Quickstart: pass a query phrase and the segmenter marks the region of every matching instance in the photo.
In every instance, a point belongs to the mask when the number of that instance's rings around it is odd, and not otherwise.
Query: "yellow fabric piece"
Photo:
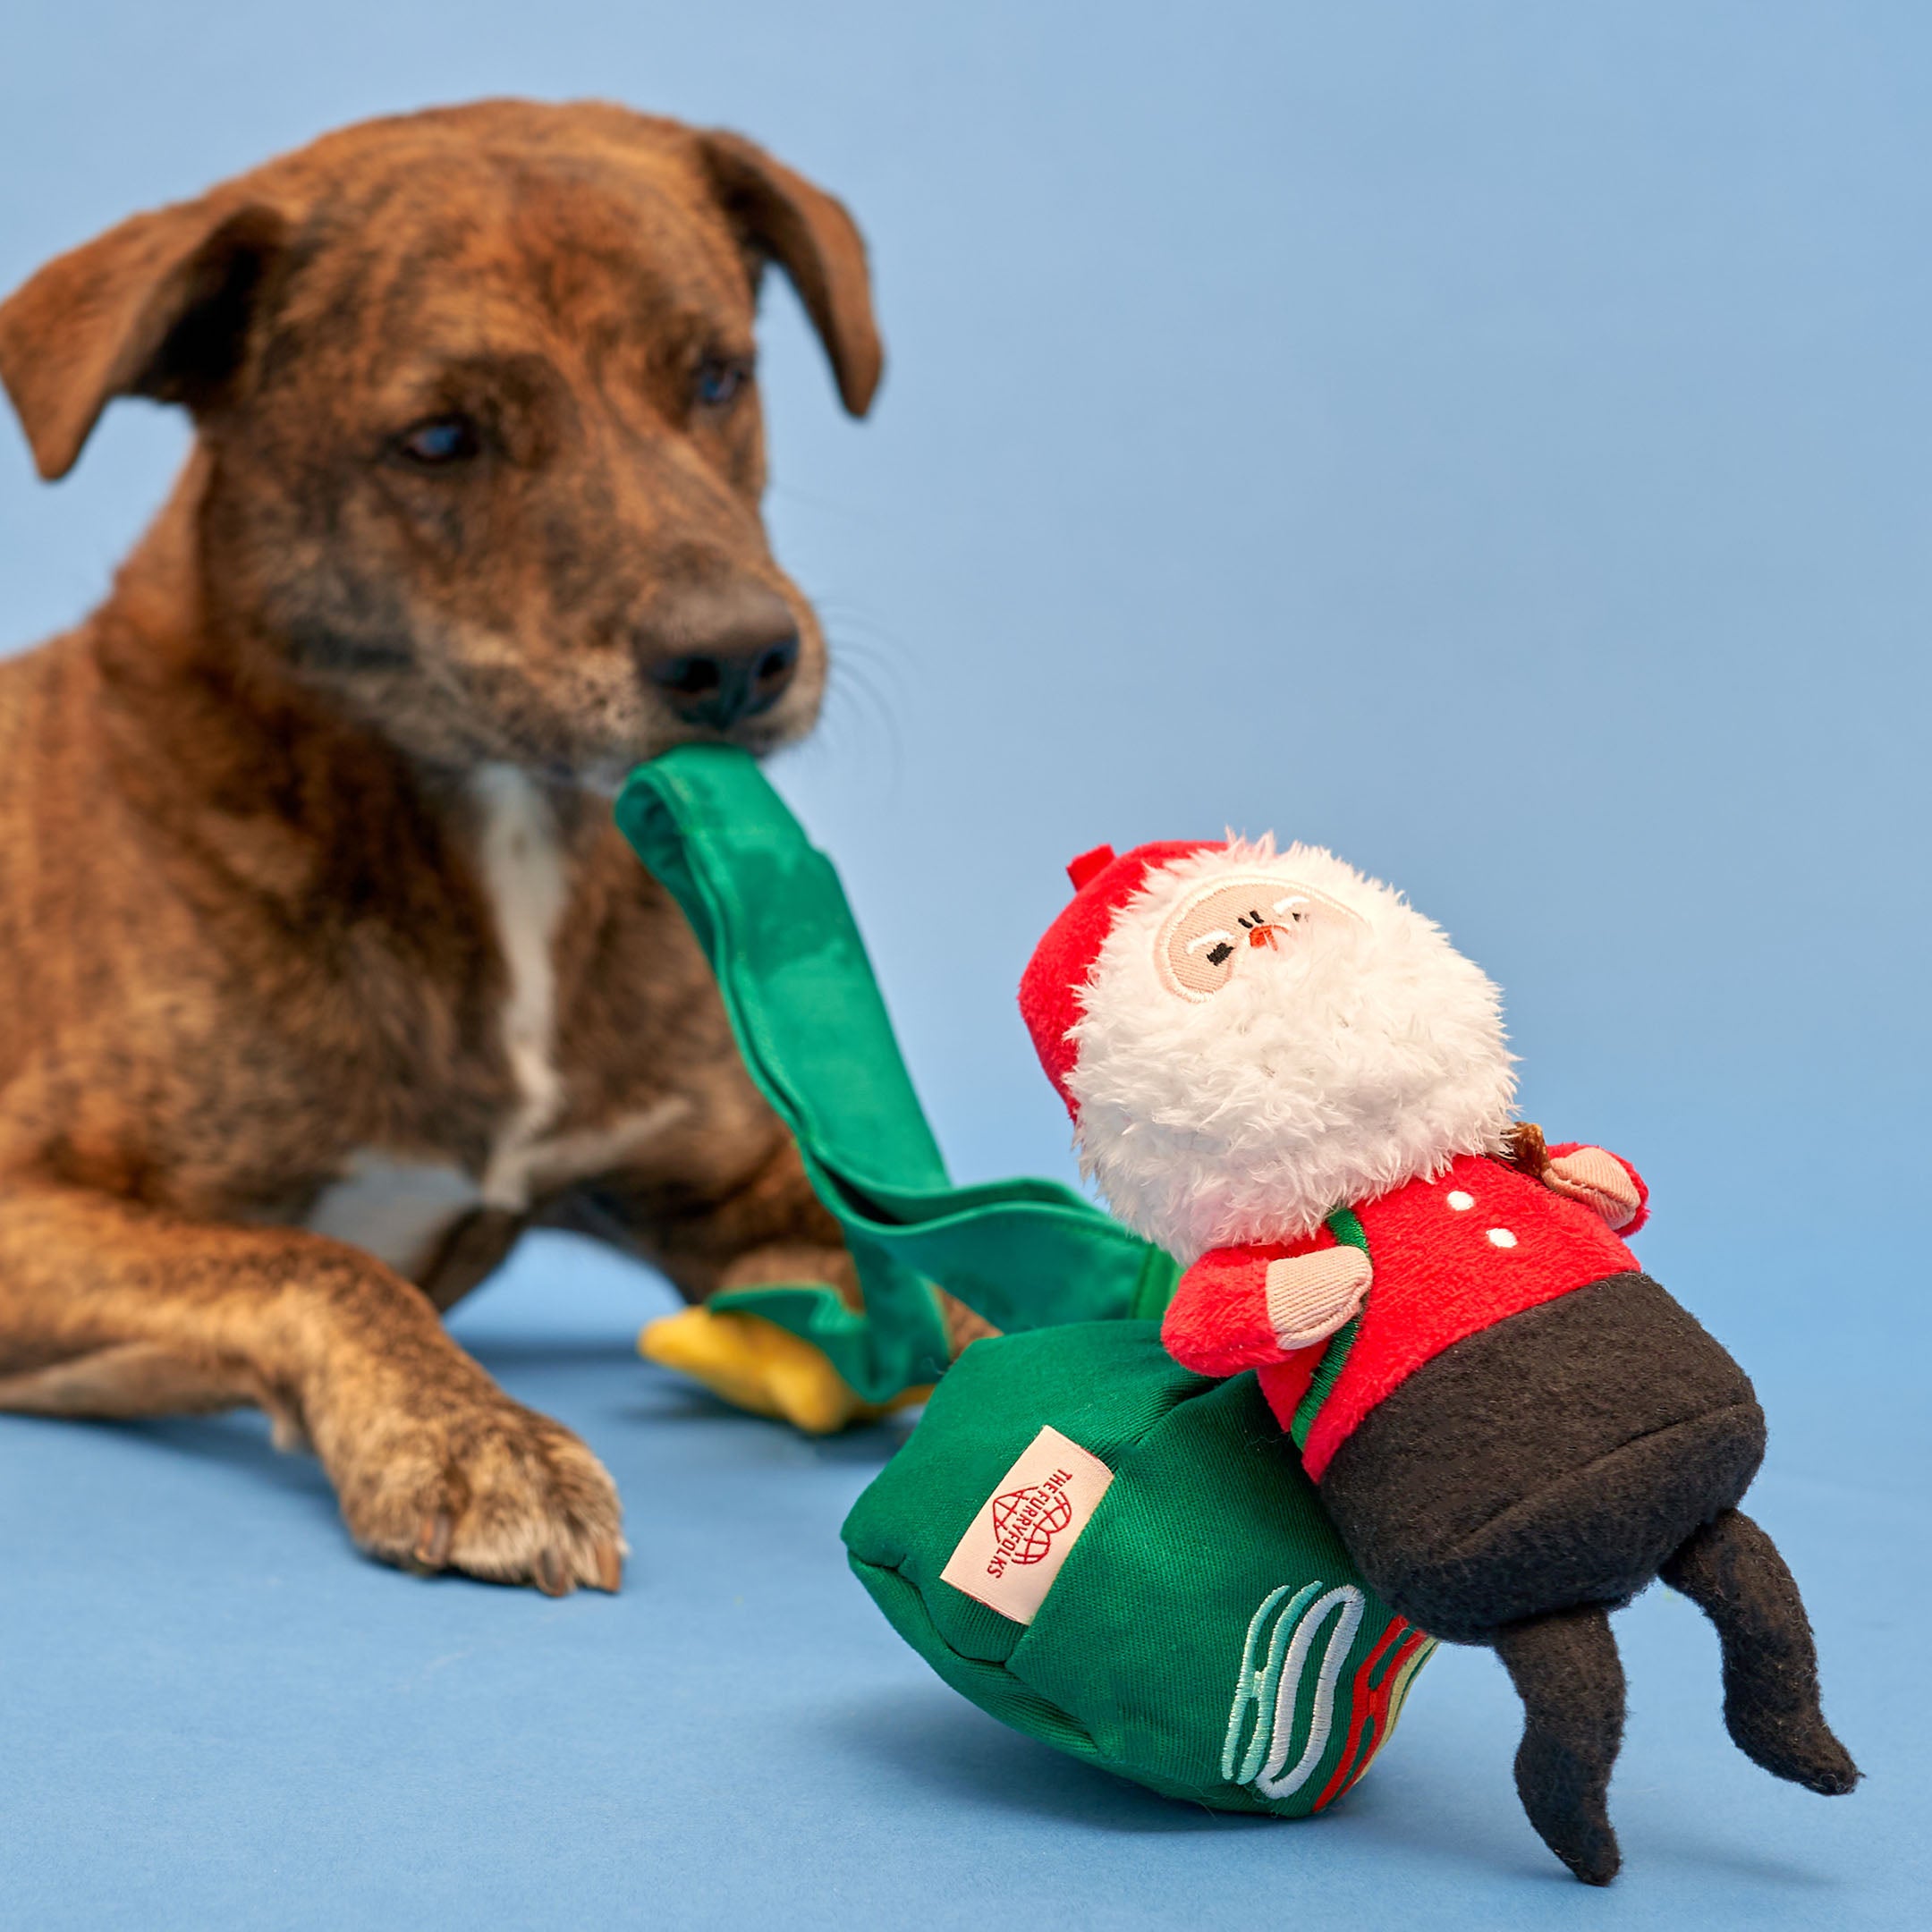
[[[700,1305],[648,1324],[638,1337],[640,1355],[693,1378],[728,1403],[753,1413],[783,1419],[806,1433],[826,1436],[852,1425],[874,1421],[892,1411],[924,1402],[931,1393],[929,1385],[907,1389],[884,1406],[865,1403],[843,1378],[820,1350],[763,1317],[741,1310],[713,1311]]]

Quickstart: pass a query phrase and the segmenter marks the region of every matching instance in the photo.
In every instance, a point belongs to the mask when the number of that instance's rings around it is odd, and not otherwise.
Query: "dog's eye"
[[[427,419],[404,432],[395,445],[399,454],[408,462],[420,468],[445,468],[470,462],[480,453],[481,436],[476,422],[465,414],[453,413]]]
[[[694,381],[694,394],[699,406],[708,409],[722,409],[736,399],[749,379],[750,372],[749,365],[741,360],[719,356],[708,356],[699,364]]]

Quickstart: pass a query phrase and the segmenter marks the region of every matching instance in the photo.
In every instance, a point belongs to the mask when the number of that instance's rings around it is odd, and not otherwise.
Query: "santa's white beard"
[[[1439,1172],[1459,1155],[1502,1151],[1515,1085],[1495,987],[1428,919],[1326,852],[1250,847],[1180,864],[1122,912],[1096,963],[1075,1036],[1079,1059],[1067,1082],[1077,1104],[1081,1165],[1121,1219],[1187,1263],[1214,1247],[1302,1239],[1336,1208]],[[1256,947],[1224,988],[1199,1004],[1176,996],[1157,977],[1154,937],[1182,891],[1223,869],[1253,871],[1258,859],[1266,871],[1329,891],[1362,912],[1361,924],[1337,919],[1284,935],[1280,951]]]

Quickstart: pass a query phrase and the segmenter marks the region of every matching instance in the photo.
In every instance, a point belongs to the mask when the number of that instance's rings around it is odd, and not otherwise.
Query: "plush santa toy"
[[[1119,1216],[1184,1265],[1162,1333],[1176,1360],[1209,1377],[1254,1370],[1356,1562],[1388,1604],[1433,1637],[1496,1648],[1526,1706],[1517,1787],[1540,1835],[1580,1878],[1607,1883],[1619,1861],[1605,1798],[1624,1717],[1623,1675],[1606,1614],[1660,1575],[1707,1611],[1723,1640],[1726,1722],[1738,1746],[1767,1769],[1823,1792],[1849,1791],[1859,1773],[1819,1713],[1812,1635],[1794,1584],[1768,1537],[1736,1508],[1764,1453],[1764,1423],[1749,1381],[1721,1347],[1642,1270],[1623,1239],[1643,1224],[1648,1197],[1634,1168],[1598,1147],[1555,1144],[1513,1116],[1514,1075],[1496,987],[1401,896],[1321,850],[1231,841],[1092,852],[1069,867],[1076,894],[1039,945],[1022,980],[1021,1008],[1044,1065],[1072,1113],[1083,1165]]]

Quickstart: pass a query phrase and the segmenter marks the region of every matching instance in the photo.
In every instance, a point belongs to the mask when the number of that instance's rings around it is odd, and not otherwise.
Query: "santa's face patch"
[[[1163,985],[1171,992],[1195,1004],[1206,1001],[1227,985],[1237,972],[1276,956],[1292,945],[1299,931],[1310,921],[1338,918],[1360,924],[1360,915],[1325,893],[1284,877],[1258,874],[1204,884],[1169,915],[1157,941],[1157,963]]]

